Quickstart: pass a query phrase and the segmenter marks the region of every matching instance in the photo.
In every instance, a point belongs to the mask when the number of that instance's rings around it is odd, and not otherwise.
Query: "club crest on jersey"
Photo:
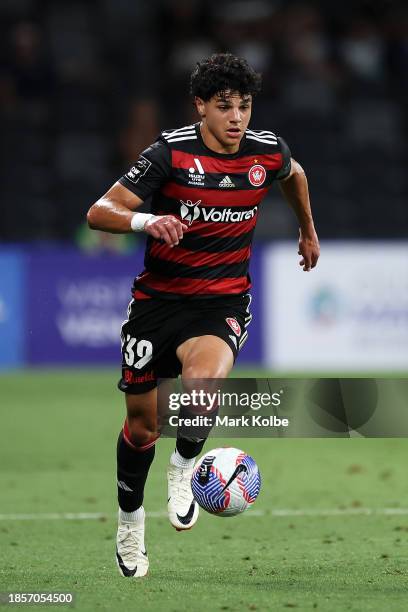
[[[180,200],[181,205],[180,212],[181,219],[187,222],[190,226],[200,215],[200,210],[199,206],[201,202],[201,200],[194,203],[190,200],[184,201]]]
[[[239,324],[236,319],[231,317],[228,317],[225,319],[227,323],[236,335],[237,336],[239,337],[241,334],[241,328]]]
[[[266,170],[262,165],[256,164],[251,167],[248,173],[248,177],[250,182],[253,186],[257,187],[261,186],[264,182],[266,178]]]

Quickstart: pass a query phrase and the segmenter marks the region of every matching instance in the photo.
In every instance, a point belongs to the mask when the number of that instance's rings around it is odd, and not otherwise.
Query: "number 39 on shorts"
[[[151,341],[141,339],[138,342],[137,338],[127,335],[124,344],[124,357],[127,365],[139,369],[143,368],[152,358],[153,348]],[[138,357],[139,359],[135,361]]]

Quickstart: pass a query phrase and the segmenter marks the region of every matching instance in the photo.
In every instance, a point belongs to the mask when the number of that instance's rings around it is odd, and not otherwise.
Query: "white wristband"
[[[147,221],[154,217],[155,215],[148,213],[135,213],[132,218],[131,221],[131,229],[135,232],[139,232],[144,230],[144,227]]]

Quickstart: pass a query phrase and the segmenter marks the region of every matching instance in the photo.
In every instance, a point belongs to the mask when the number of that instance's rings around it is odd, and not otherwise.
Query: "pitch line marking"
[[[329,509],[277,509],[267,512],[260,510],[251,509],[243,514],[244,518],[269,516],[273,518],[304,517],[315,517],[358,516],[408,516],[408,508],[379,508],[357,507],[359,508]],[[0,514],[0,521],[25,521],[48,520],[104,520],[116,518],[117,514],[80,512],[78,513],[20,513]],[[149,518],[167,518],[167,512],[163,511],[152,511],[145,514]]]

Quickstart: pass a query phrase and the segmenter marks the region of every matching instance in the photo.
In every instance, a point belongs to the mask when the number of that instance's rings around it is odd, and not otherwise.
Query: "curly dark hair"
[[[191,94],[200,98],[205,101],[210,100],[214,95],[224,93],[228,91],[238,92],[242,95],[246,95],[250,94],[253,96],[260,92],[261,88],[261,75],[253,70],[245,59],[235,56],[230,53],[218,53],[198,63],[191,75]]]

